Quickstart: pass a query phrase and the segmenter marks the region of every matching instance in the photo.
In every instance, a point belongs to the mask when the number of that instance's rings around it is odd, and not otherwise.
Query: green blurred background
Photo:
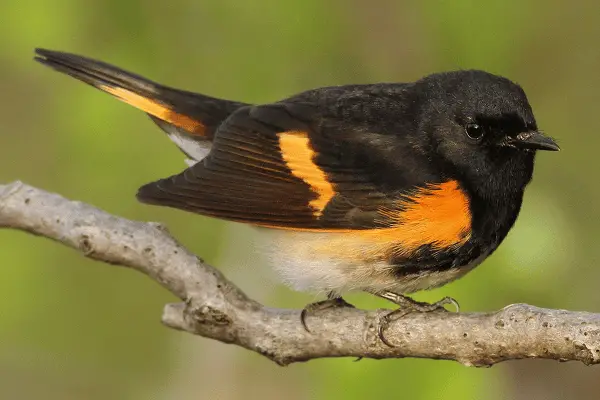
[[[598,227],[600,219],[599,157],[600,5],[595,1],[436,1],[296,0],[292,1],[192,0],[152,1],[2,0],[0,10],[0,183],[19,180],[90,203],[126,218],[164,221],[182,242],[220,268],[253,297],[269,305],[299,308],[316,298],[280,287],[252,252],[252,229],[180,212],[137,204],[134,194],[139,185],[178,172],[184,167],[182,155],[144,114],[78,82],[42,67],[31,60],[34,46],[73,52],[105,60],[163,83],[216,96],[251,102],[268,102],[312,87],[348,83],[413,80],[431,72],[459,68],[480,68],[507,76],[525,86],[541,128],[560,142],[563,152],[540,155],[519,221],[504,244],[486,263],[463,279],[438,290],[416,296],[425,301],[449,295],[458,299],[465,311],[496,310],[510,303],[527,302],[540,306],[600,312]],[[511,361],[488,369],[468,368],[453,362],[408,359],[379,361],[319,360],[282,368],[246,350],[170,330],[159,324],[162,305],[175,299],[152,281],[136,272],[92,262],[64,246],[14,231],[0,231],[0,399],[358,399],[373,398],[412,399],[598,399],[600,368],[546,361]],[[349,299],[365,308],[386,305],[359,294]]]

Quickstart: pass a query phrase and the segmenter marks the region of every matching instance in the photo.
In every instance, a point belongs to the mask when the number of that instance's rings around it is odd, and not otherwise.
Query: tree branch
[[[600,314],[544,309],[522,304],[512,305],[493,313],[463,313],[437,312],[425,314],[412,313],[391,324],[384,334],[397,347],[389,348],[378,339],[376,329],[379,319],[387,310],[329,309],[307,317],[311,333],[305,331],[300,322],[300,311],[268,308],[250,299],[218,271],[205,263],[178,243],[161,224],[131,221],[111,215],[87,204],[67,199],[18,182],[0,186],[0,227],[16,229],[55,240],[80,251],[87,257],[104,262],[133,268],[149,276],[184,302],[165,306],[162,322],[169,327],[240,346],[259,353],[281,365],[323,357],[367,357],[376,359],[410,357],[454,360],[466,365],[485,366],[512,359],[536,358],[580,361],[588,365],[600,363]]]

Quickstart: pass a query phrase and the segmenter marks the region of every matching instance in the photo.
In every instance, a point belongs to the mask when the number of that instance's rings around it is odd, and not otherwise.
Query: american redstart
[[[521,208],[525,186],[531,181],[536,150],[560,150],[555,141],[540,132],[523,88],[508,79],[475,69],[432,74],[415,82],[349,85],[312,89],[271,104],[255,105],[221,99],[166,87],[108,64],[73,54],[38,49],[36,60],[106,92],[146,112],[189,158],[188,167],[182,173],[141,186],[136,197],[144,203],[173,207],[208,216],[266,228],[278,234],[271,235],[271,262],[294,289],[327,292],[328,300],[307,306],[301,315],[304,326],[307,312],[334,306],[349,306],[340,295],[352,290],[369,292],[402,306],[381,319],[379,334],[390,321],[411,311],[430,311],[454,300],[447,298],[435,304],[418,303],[404,294],[437,287],[461,277],[478,265],[498,247],[513,225]]]

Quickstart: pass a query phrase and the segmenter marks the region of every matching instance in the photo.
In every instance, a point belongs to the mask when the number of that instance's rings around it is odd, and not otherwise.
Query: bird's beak
[[[515,147],[519,148],[537,150],[559,151],[561,149],[554,140],[549,137],[538,131],[530,131],[521,133],[513,137],[508,137],[508,144]]]

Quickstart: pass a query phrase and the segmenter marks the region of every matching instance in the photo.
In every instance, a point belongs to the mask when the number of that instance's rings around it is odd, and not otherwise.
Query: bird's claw
[[[437,311],[447,311],[444,305],[453,305],[458,313],[460,309],[459,303],[454,299],[450,297],[446,297],[434,303],[418,302],[409,297],[394,293],[386,292],[379,296],[396,303],[400,308],[389,312],[381,317],[379,321],[377,330],[379,339],[385,344],[390,347],[396,347],[385,338],[384,332],[388,328],[389,324],[402,318],[410,313],[417,312],[425,313]]]

